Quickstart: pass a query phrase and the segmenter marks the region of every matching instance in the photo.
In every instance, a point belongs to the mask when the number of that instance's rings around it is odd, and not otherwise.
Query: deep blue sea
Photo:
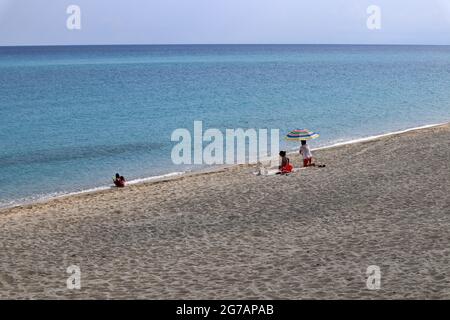
[[[110,185],[112,176],[118,171],[129,179],[136,179],[193,169],[174,165],[170,157],[173,144],[170,139],[172,131],[177,128],[193,129],[193,120],[202,120],[204,128],[280,128],[282,134],[291,129],[305,127],[320,132],[321,137],[310,144],[315,147],[428,124],[450,121],[450,47],[439,46],[257,45],[187,45],[183,46],[90,46],[68,47],[0,47],[0,172],[2,179],[0,190],[0,207],[56,195]],[[281,147],[290,147],[280,140]]]

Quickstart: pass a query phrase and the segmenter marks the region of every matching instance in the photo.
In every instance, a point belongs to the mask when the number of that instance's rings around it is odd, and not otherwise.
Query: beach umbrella
[[[285,138],[287,140],[296,141],[307,140],[311,140],[319,137],[319,134],[315,132],[311,131],[307,129],[297,129],[290,131]]]

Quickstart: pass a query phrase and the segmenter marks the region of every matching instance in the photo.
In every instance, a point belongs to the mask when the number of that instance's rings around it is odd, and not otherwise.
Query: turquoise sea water
[[[450,46],[394,46],[224,45],[194,46],[91,46],[69,47],[0,47],[0,165],[3,184],[0,188],[0,207],[49,196],[109,185],[114,172],[120,172],[130,180],[196,168],[171,164],[170,154],[174,143],[170,141],[171,132],[177,128],[193,129],[193,120],[202,120],[204,128],[280,128],[283,135],[288,129],[305,127],[319,131],[322,137],[311,144],[316,147],[407,128],[450,120]]]

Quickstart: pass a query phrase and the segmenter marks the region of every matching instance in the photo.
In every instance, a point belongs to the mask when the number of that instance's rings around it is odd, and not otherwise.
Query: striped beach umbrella
[[[287,140],[296,140],[294,141],[309,140],[314,139],[319,137],[319,134],[315,132],[311,131],[307,129],[296,129],[291,131],[290,131],[285,138]]]

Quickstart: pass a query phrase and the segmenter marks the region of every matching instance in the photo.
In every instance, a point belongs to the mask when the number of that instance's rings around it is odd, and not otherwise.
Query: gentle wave
[[[423,129],[441,126],[449,123],[450,120],[445,122],[414,127],[409,128],[401,130],[375,135],[359,138],[347,140],[342,139],[339,141],[333,142],[324,146],[313,148],[310,149],[313,151],[315,151],[337,147],[345,145],[353,144],[357,143],[370,141],[385,137],[396,135],[413,131]],[[298,150],[298,147],[294,147],[290,149],[291,151]]]
[[[374,135],[366,137],[349,140],[340,142],[333,143],[333,144],[313,149],[313,151],[316,150],[327,149],[344,145],[346,145],[363,142],[370,141],[385,137],[401,134],[417,130],[435,127],[441,126],[446,124],[450,122],[450,120],[445,122],[414,127],[409,128],[377,135]]]

